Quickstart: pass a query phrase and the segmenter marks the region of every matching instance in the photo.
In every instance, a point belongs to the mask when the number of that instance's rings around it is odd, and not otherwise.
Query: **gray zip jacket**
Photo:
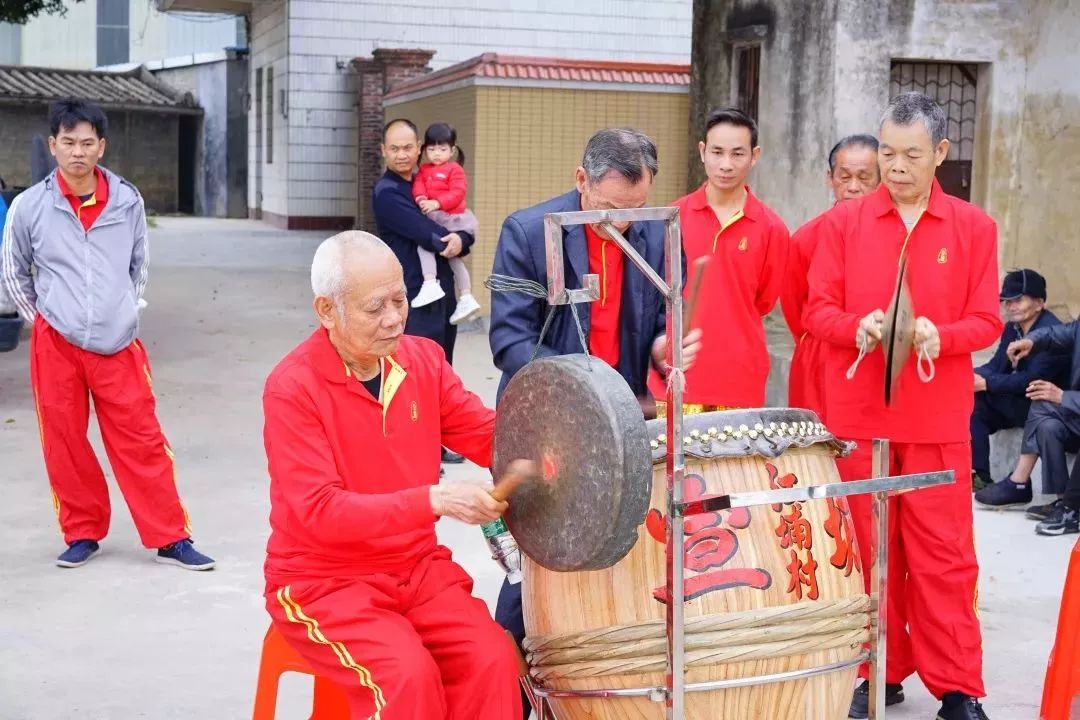
[[[107,206],[88,232],[84,228],[59,188],[56,172],[17,196],[10,207],[0,249],[0,279],[12,303],[27,322],[32,324],[37,313],[74,346],[103,355],[111,355],[125,348],[135,339],[138,329],[137,305],[147,283],[148,248],[144,207],[140,193],[132,184],[102,167],[108,184]]]

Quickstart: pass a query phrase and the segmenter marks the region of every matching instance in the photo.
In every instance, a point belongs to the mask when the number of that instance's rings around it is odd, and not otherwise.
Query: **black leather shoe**
[[[849,712],[848,717],[859,720],[863,720],[869,717],[869,682],[864,680],[854,692]],[[885,706],[897,705],[905,700],[902,684],[886,684]]]
[[[974,698],[958,692],[945,693],[942,699],[942,705],[937,714],[936,720],[989,720],[980,703]]]
[[[465,457],[462,455],[449,450],[445,448],[442,449],[441,463],[454,464],[460,464],[465,461]]]

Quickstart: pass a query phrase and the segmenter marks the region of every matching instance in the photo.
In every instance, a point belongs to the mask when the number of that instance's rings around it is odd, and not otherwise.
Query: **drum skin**
[[[830,601],[862,595],[864,588],[857,547],[845,500],[841,498],[786,505],[736,509],[687,518],[686,618],[789,605],[809,600]],[[832,437],[808,410],[775,409],[708,413],[686,418],[686,432],[696,431],[701,439],[719,436],[719,441],[687,446],[685,497],[840,482],[834,459],[851,448]],[[523,597],[527,636],[539,637],[664,619],[664,523],[666,486],[662,421],[646,423],[653,442],[654,471],[651,508],[632,551],[616,565],[600,571],[558,573],[525,559]],[[847,716],[856,672],[854,668],[801,680],[718,691],[686,693],[686,720],[839,720]],[[687,671],[687,683],[759,676],[826,665],[858,657],[860,646],[853,644],[839,648],[811,651],[802,654],[697,667]],[[645,698],[584,700],[576,699],[551,700],[558,720],[663,720],[664,705]],[[551,679],[544,686],[562,690],[664,686],[663,672],[645,674]]]

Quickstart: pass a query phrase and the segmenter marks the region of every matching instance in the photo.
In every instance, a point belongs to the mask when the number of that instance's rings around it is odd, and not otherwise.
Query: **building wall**
[[[289,50],[287,7],[285,0],[254,4],[251,21],[252,47],[249,78],[251,101],[248,116],[248,201],[249,213],[259,208],[268,219],[286,218],[290,213],[288,190],[289,170],[288,143],[288,119],[283,116],[279,101],[281,88],[288,88]],[[268,144],[266,103],[273,101],[273,112],[270,118],[273,128],[273,162],[266,162]],[[263,70],[263,105],[261,121],[257,116],[256,87],[257,72]],[[274,98],[266,97],[267,67],[274,70]],[[263,125],[261,145],[257,143],[257,126],[260,121]],[[261,172],[261,193],[259,186]]]
[[[128,179],[140,189],[148,209],[158,213],[175,213],[177,206],[178,160],[177,156],[179,124],[176,115],[108,111],[109,135],[103,165]],[[6,106],[0,106],[0,173],[9,186],[26,187],[30,182],[30,154],[32,138],[39,133],[46,137],[49,133],[44,105]]]
[[[291,0],[293,52],[299,55],[345,60],[368,55],[377,47],[429,48],[438,51],[432,63],[435,70],[487,52],[576,58],[641,60],[686,63],[690,52],[691,0],[551,0],[541,3],[534,0],[454,0],[402,3],[391,0],[367,0],[360,2],[325,0]]]
[[[1077,191],[1080,186],[1080,122],[1080,76],[1077,72],[1077,38],[1080,34],[1080,4],[1072,0],[1040,0],[1030,21],[1034,32],[1030,43],[1022,113],[1017,124],[1020,130],[1019,173],[1015,185],[1020,197],[1002,256],[1003,267],[1035,267],[1047,277],[1050,305],[1074,318],[1080,316],[1080,274],[1077,270],[1077,258],[1080,253],[1080,205],[1077,201]]]
[[[65,3],[68,12],[64,17],[41,15],[22,26],[0,25],[0,63],[75,69],[89,69],[97,66],[97,0],[86,0],[78,3]],[[243,20],[234,16],[202,15],[191,13],[177,15],[158,12],[148,0],[131,0],[129,14],[129,62],[140,62],[174,56],[219,50],[243,43]],[[4,39],[17,36],[20,47],[17,55],[10,52]]]
[[[22,27],[20,26],[7,23],[0,23],[0,64],[6,64],[11,65],[21,63],[21,44]]]
[[[4,105],[0,107],[0,175],[9,187],[27,187],[31,180],[31,143],[35,134],[40,134],[46,138],[50,135],[47,119],[47,107],[42,105],[12,106]]]
[[[97,7],[96,0],[87,0],[81,3],[64,4],[67,9],[66,16],[41,15],[23,26],[21,34],[22,48],[20,64],[34,66],[79,69],[88,69],[96,66],[96,39]]]
[[[762,39],[758,108],[759,142],[763,153],[749,180],[757,195],[776,210],[790,226],[819,213],[828,203],[824,181],[825,157],[834,142],[832,76],[836,10],[836,0],[810,0],[791,4],[778,0],[734,0],[726,2],[696,1],[695,6],[689,173],[691,186],[704,180],[696,143],[703,139],[704,118],[712,108],[735,105],[733,85],[733,48],[741,39],[726,35],[757,26],[768,27],[768,34]]]
[[[470,181],[468,203],[478,219],[480,231],[469,261],[475,294],[486,307],[489,301],[481,282],[490,274],[500,227],[508,214],[571,190],[587,139],[599,128],[631,125],[647,133],[657,143],[660,169],[648,202],[653,205],[666,205],[687,191],[683,162],[687,143],[688,94],[684,93],[657,93],[481,86],[464,88],[388,107],[387,120],[408,116],[423,129],[436,119],[453,123],[459,132],[459,143],[467,155],[466,171]]]
[[[1075,116],[1080,89],[1075,71],[1075,38],[1080,32],[1080,6],[1068,0],[962,2],[957,0],[893,0],[885,4],[856,0],[809,0],[803,4],[774,0],[696,1],[692,124],[697,129],[707,108],[731,102],[731,46],[717,41],[728,29],[762,23],[770,28],[762,43],[760,105],[762,158],[750,181],[793,228],[828,206],[830,200],[822,181],[827,151],[839,137],[856,132],[877,132],[880,115],[889,99],[889,74],[892,60],[975,63],[979,69],[972,201],[985,209],[999,224],[1002,268],[1025,263],[1046,271],[1053,284],[1070,290],[1067,301],[1075,312],[1080,300],[1079,283],[1065,279],[1066,266],[1051,261],[1060,255],[1062,242],[1078,244],[1070,235],[1080,222],[1076,204],[1065,198],[1074,189],[1077,172],[1066,148],[1076,148]],[[701,177],[696,165],[691,163],[691,179]]]
[[[226,217],[241,218],[248,216],[248,104],[251,99],[249,55],[245,54],[228,63],[226,84],[228,96],[226,104],[226,124],[225,151],[227,164],[225,181],[228,186],[226,212]]]
[[[169,13],[164,15],[165,21],[165,47],[164,57],[170,57],[214,51],[232,47],[247,47],[247,41],[245,33],[246,19],[240,16],[228,16],[212,15],[204,16]],[[146,48],[145,56],[133,57],[133,61],[163,57],[161,46]]]
[[[436,69],[488,52],[566,57],[686,62],[689,55],[691,0],[599,0],[588,3],[565,0],[538,3],[534,0],[454,0],[403,4],[389,0],[346,2],[331,0],[289,0],[289,72],[290,138],[289,214],[339,217],[356,214],[357,182],[357,129],[355,76],[339,66],[356,57],[368,57],[375,48],[423,48],[436,50],[431,66]]]
[[[1057,261],[1065,247],[1080,248],[1072,229],[1080,225],[1080,209],[1071,201],[1080,174],[1069,159],[1080,145],[1074,119],[1080,104],[1080,80],[1070,68],[1076,61],[1075,39],[1080,32],[1080,6],[1068,0],[1035,0],[1029,3],[997,2],[959,3],[952,0],[924,0],[892,4],[890,11],[856,0],[840,0],[835,87],[836,126],[838,135],[877,126],[881,110],[888,101],[888,71],[892,58],[977,63],[979,67],[974,169],[971,199],[996,219],[999,229],[999,256],[1002,272],[1009,267],[1031,266],[1046,274],[1051,288],[1056,288],[1051,304],[1075,316],[1080,309],[1080,282],[1070,278],[1068,265]]]
[[[190,92],[203,110],[200,144],[196,166],[195,215],[215,217],[247,217],[246,197],[247,145],[247,116],[246,112],[248,67],[246,55],[234,56],[228,59],[200,64],[166,68],[156,71],[155,75],[171,87],[182,92]]]

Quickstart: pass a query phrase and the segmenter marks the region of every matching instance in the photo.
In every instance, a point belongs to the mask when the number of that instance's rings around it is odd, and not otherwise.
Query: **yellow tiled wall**
[[[658,93],[483,86],[463,88],[389,107],[386,111],[387,120],[407,116],[423,130],[429,122],[447,121],[458,130],[458,141],[467,158],[465,169],[469,177],[468,204],[479,220],[480,233],[469,259],[475,294],[487,312],[487,292],[481,284],[491,271],[495,248],[502,222],[511,213],[570,190],[587,140],[597,129],[627,125],[644,131],[657,143],[660,168],[649,203],[664,206],[686,192],[686,159],[688,152],[688,95],[684,93]]]

